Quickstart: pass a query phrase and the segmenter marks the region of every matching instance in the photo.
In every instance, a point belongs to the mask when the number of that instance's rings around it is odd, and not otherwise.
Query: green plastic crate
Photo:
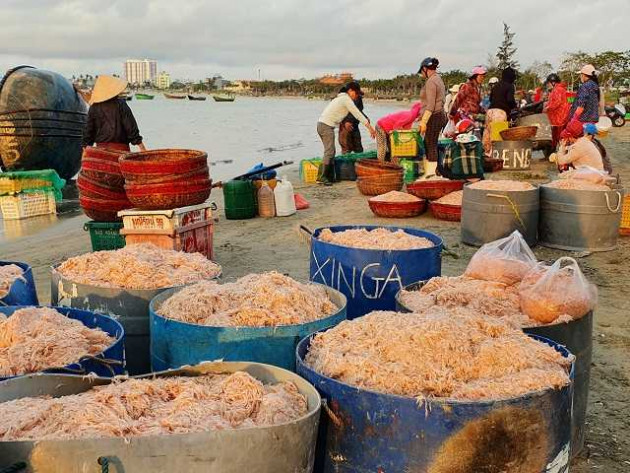
[[[84,230],[89,231],[93,251],[108,250],[113,250],[125,247],[125,237],[119,233],[123,226],[122,222],[97,222],[91,221],[84,224]]]

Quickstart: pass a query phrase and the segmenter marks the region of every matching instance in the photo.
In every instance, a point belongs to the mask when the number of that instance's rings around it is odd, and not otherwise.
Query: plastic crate
[[[316,183],[319,172],[319,168],[322,163],[322,158],[314,158],[312,159],[305,159],[301,161],[300,166],[300,179],[305,183]]]
[[[122,222],[99,222],[91,221],[84,224],[84,230],[89,231],[93,251],[110,250],[114,250],[122,248],[125,246],[125,237],[119,233],[123,226]]]
[[[390,153],[392,157],[414,157],[419,156],[419,149],[421,149],[421,145],[422,139],[416,130],[394,130],[389,134],[390,144]]]
[[[622,213],[620,225],[620,234],[627,236],[630,235],[630,195],[626,195],[623,199]]]
[[[36,170],[34,171],[19,171],[0,173],[0,195],[13,194],[25,191],[42,190],[54,190],[57,199],[61,200],[60,190],[64,187],[66,181],[60,178],[55,170]]]
[[[55,192],[51,190],[35,191],[13,195],[9,195],[0,197],[0,207],[4,220],[17,220],[36,216],[52,214],[56,214],[56,205]]]
[[[213,218],[213,210],[216,210],[216,204],[212,202],[169,210],[159,210],[151,211],[130,209],[118,212],[118,216],[122,217],[123,225],[126,230],[173,230],[191,225],[197,223],[211,221]]]

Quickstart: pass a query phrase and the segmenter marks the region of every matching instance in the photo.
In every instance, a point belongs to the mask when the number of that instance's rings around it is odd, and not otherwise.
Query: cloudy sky
[[[0,0],[0,66],[4,69],[17,64],[29,64],[58,71],[67,75],[83,73],[121,73],[125,58],[155,58],[159,68],[178,78],[200,79],[219,72],[229,79],[254,79],[260,70],[264,79],[312,77],[349,70],[359,77],[388,77],[415,71],[421,58],[431,55],[439,58],[443,69],[468,69],[474,65],[487,62],[487,54],[495,51],[502,38],[502,21],[506,21],[516,33],[517,58],[524,67],[536,60],[548,60],[557,65],[564,51],[624,50],[630,47],[627,31],[630,24],[630,0],[529,0],[522,2],[509,0],[68,0]]]

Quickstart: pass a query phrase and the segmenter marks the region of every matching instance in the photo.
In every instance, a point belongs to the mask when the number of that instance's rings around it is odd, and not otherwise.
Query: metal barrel
[[[445,399],[432,399],[421,401],[415,398],[384,394],[355,387],[317,373],[303,362],[311,341],[310,336],[299,343],[297,350],[297,373],[313,384],[321,394],[324,407],[314,470],[325,473],[388,472],[418,471],[434,473],[497,471],[527,471],[533,473],[551,472],[566,473],[569,461],[572,384],[558,390],[548,389],[505,400],[476,402]],[[571,355],[564,347],[541,337],[533,337],[552,346],[566,357]]]
[[[64,179],[70,179],[79,171],[81,162],[81,147],[83,132],[87,118],[87,105],[74,89],[71,83],[61,75],[53,72],[26,66],[21,66],[7,71],[0,83],[0,155],[6,170],[18,170],[53,169]]]
[[[543,337],[566,347],[576,358],[574,365],[572,422],[571,449],[572,458],[583,449],[585,437],[585,423],[587,411],[592,351],[593,311],[589,311],[585,316],[567,323],[562,323],[533,327],[526,327],[522,329],[525,333]],[[396,310],[400,312],[413,312],[401,300],[401,290],[396,297]],[[404,288],[411,291],[418,289],[427,282],[423,281]]]
[[[185,365],[193,365],[204,361],[221,359],[227,361],[248,361],[264,363],[295,371],[295,350],[299,341],[311,333],[334,326],[346,319],[346,297],[338,291],[326,286],[327,294],[339,309],[335,314],[309,323],[271,327],[217,327],[191,324],[167,318],[157,313],[162,303],[180,289],[168,290],[155,297],[150,303],[151,333],[151,364],[154,371],[175,368]]]
[[[65,307],[51,307],[69,318],[79,321],[88,328],[98,328],[115,338],[114,342],[101,353],[84,357],[76,362],[64,367],[57,367],[44,370],[45,373],[69,373],[83,376],[92,373],[104,377],[111,377],[124,374],[125,370],[125,351],[124,347],[125,331],[121,324],[110,317],[92,312]],[[25,308],[25,306],[8,306],[0,308],[0,313],[9,317],[17,310]],[[1,381],[12,377],[0,377]]]
[[[523,328],[525,333],[544,337],[566,347],[576,358],[574,366],[574,391],[573,398],[571,454],[573,458],[583,449],[585,438],[585,427],[588,399],[592,353],[593,311],[589,311],[585,316],[567,323],[561,323],[537,327]]]
[[[623,207],[623,190],[593,191],[551,188],[545,185],[540,185],[540,220],[539,231],[541,244],[548,247],[571,251],[609,251],[616,248]]]
[[[538,240],[539,200],[539,188],[525,191],[500,191],[475,189],[466,184],[464,188],[461,223],[461,239],[463,243],[475,246],[480,246],[491,241],[506,237],[515,230],[519,230],[529,245],[534,247]]]
[[[31,266],[22,262],[0,261],[0,266],[15,265],[20,267],[23,271],[21,278],[16,279],[9,288],[9,292],[4,297],[0,298],[0,306],[34,305],[38,305],[39,303],[35,284]]]
[[[311,239],[310,280],[331,287],[343,293],[348,299],[347,315],[350,320],[375,310],[393,310],[395,306],[395,296],[401,288],[416,281],[425,280],[441,274],[441,254],[443,243],[441,237],[429,232],[413,228],[386,226],[360,225],[356,226],[336,226],[319,228],[314,231]],[[324,228],[327,228],[334,232],[363,228],[369,230],[384,228],[391,230],[402,230],[410,235],[427,238],[436,245],[430,248],[406,250],[380,250],[353,248],[330,243],[319,240],[318,236]]]
[[[550,122],[546,113],[541,113],[520,117],[517,121],[517,126],[537,126],[537,132],[533,140],[537,145],[551,143],[552,139],[552,130]]]
[[[518,141],[495,141],[492,145],[492,158],[503,160],[503,169],[516,171],[519,170],[527,170],[531,168],[532,148],[532,142],[528,140],[522,140]]]
[[[168,288],[148,290],[133,290],[92,286],[74,282],[64,277],[53,266],[51,282],[51,301],[52,305],[66,306],[81,309],[90,310],[108,315],[119,321],[126,331],[126,366],[129,374],[136,375],[150,372],[149,304],[154,297]]]
[[[30,471],[41,473],[78,473],[102,471],[97,463],[100,457],[108,460],[110,471],[133,473],[138,472],[166,473],[175,472],[198,473],[218,472],[223,473],[278,473],[282,472],[309,473],[313,471],[315,448],[322,399],[312,385],[295,374],[277,367],[255,363],[216,362],[155,374],[149,376],[194,376],[207,373],[229,373],[243,370],[265,383],[292,382],[307,399],[308,413],[302,417],[290,422],[273,426],[210,431],[201,433],[135,437],[131,438],[98,438],[67,440],[19,441],[0,442],[0,467],[7,467],[21,461],[26,462]],[[66,375],[52,375],[44,374],[11,379],[0,383],[0,402],[31,396],[48,395],[57,396],[74,394],[85,391],[96,385],[106,384],[110,380]]]

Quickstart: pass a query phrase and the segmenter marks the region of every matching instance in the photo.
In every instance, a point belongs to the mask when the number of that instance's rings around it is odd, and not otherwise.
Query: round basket
[[[141,174],[157,176],[155,175],[184,174],[193,171],[197,171],[207,166],[207,153],[195,150],[171,149],[160,149],[127,154],[120,159],[121,171],[126,178],[128,174],[131,180]]]
[[[359,190],[363,195],[374,196],[386,193],[392,191],[398,191],[402,190],[404,184],[402,174],[398,175],[386,176],[358,177],[356,182]]]
[[[427,201],[423,199],[415,202],[391,202],[375,201],[369,198],[368,203],[370,208],[376,216],[388,218],[407,218],[419,216],[426,211],[427,205]]]
[[[203,181],[209,179],[209,169],[207,165],[202,168],[184,173],[168,174],[154,174],[125,172],[125,182],[128,184],[154,184]]]
[[[407,184],[407,192],[422,199],[435,200],[455,191],[462,190],[465,183],[463,180],[427,180],[423,181],[418,181]]]
[[[129,152],[127,151],[117,151],[113,150],[94,147],[86,147],[84,152],[83,159],[94,159],[118,164],[120,157]]]
[[[355,164],[355,169],[357,177],[377,176],[401,173],[403,172],[403,168],[395,164],[389,163],[385,163],[371,159],[360,159]]]
[[[109,222],[119,221],[122,219],[116,215],[117,213],[122,210],[128,209],[133,207],[132,203],[128,200],[119,200],[103,199],[81,196],[80,195],[79,202],[85,214],[94,221]]]
[[[143,210],[155,210],[170,209],[200,204],[206,201],[209,197],[211,193],[211,180],[207,179],[202,181],[187,183],[166,183],[160,184],[138,185],[129,184],[125,185],[126,192],[129,199],[136,208]]]
[[[431,202],[430,207],[431,212],[435,218],[442,220],[451,221],[461,221],[461,215],[462,207],[457,205],[445,204],[440,204],[436,202]]]
[[[113,186],[105,184],[87,177],[81,171],[77,178],[77,186],[82,196],[91,197],[101,199],[126,200],[126,195],[123,187]]]
[[[502,139],[508,141],[516,141],[527,140],[535,137],[537,132],[538,128],[537,126],[516,126],[518,127],[509,128],[500,132]]]
[[[504,162],[502,159],[494,158],[486,158],[484,161],[483,166],[484,172],[490,173],[495,172],[501,171],[503,168]]]

